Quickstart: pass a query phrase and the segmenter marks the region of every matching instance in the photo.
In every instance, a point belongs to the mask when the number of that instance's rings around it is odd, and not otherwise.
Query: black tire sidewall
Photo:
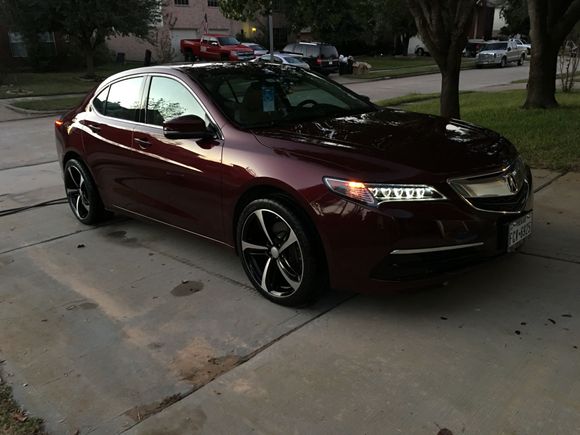
[[[316,246],[313,242],[314,238],[310,233],[307,227],[297,213],[293,211],[284,203],[276,199],[259,199],[253,201],[246,206],[240,215],[237,223],[236,240],[237,249],[245,272],[257,291],[266,298],[278,304],[286,306],[302,306],[313,302],[320,294],[324,286],[321,271],[319,253]],[[259,209],[270,210],[280,215],[291,227],[295,233],[301,248],[304,266],[302,282],[299,288],[289,296],[283,297],[277,297],[265,291],[253,278],[246,264],[241,247],[242,234],[245,221],[252,213]]]
[[[86,189],[90,204],[89,214],[84,218],[79,217],[75,212],[73,206],[70,202],[67,194],[67,199],[72,212],[77,219],[84,224],[88,225],[92,225],[96,224],[102,220],[104,216],[104,208],[96,185],[91,175],[82,162],[76,159],[71,159],[66,162],[64,169],[65,177],[69,167],[73,166],[80,171],[84,178],[86,185]]]

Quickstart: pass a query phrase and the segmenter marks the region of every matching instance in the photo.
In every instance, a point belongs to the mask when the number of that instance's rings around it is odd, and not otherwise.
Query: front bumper
[[[529,173],[528,186],[529,192],[521,202],[519,210],[505,213],[480,210],[465,201],[455,192],[446,190],[447,201],[427,203],[412,202],[393,204],[384,204],[376,208],[365,207],[331,194],[326,195],[317,205],[322,214],[320,224],[325,229],[321,233],[327,257],[331,287],[362,292],[381,290],[397,290],[446,280],[448,275],[507,252],[508,224],[533,210],[533,192]]]

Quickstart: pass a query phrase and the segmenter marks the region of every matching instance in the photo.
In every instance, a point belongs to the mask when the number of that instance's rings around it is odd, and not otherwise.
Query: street
[[[536,196],[534,235],[519,253],[507,255],[457,275],[446,286],[396,294],[373,296],[331,291],[312,307],[291,310],[268,302],[251,287],[233,250],[161,225],[117,217],[95,228],[77,223],[67,204],[47,205],[0,218],[0,371],[14,388],[15,399],[33,415],[44,418],[49,433],[140,434],[303,433],[434,434],[444,427],[456,434],[580,434],[580,174],[534,170]],[[53,117],[0,122],[0,212],[64,197],[52,130]],[[418,92],[438,92],[440,75],[348,85],[355,91],[377,100]],[[507,84],[528,75],[528,66],[493,70],[471,70],[462,72],[462,90],[472,90]]]

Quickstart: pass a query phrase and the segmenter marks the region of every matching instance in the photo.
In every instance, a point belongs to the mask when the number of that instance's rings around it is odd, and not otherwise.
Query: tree
[[[439,67],[442,77],[442,82],[440,102],[440,112],[442,116],[460,118],[459,92],[459,82],[462,56],[462,52],[466,45],[468,34],[475,10],[476,0],[407,0],[410,10],[414,17],[420,36]]]
[[[507,25],[501,29],[501,33],[506,36],[509,36],[517,34],[525,35],[529,35],[530,31],[530,23],[527,0],[507,0],[501,9],[502,16],[505,20]]]
[[[528,0],[528,6],[531,28],[531,38],[533,54],[531,60],[527,99],[523,108],[551,108],[559,106],[555,97],[556,89],[557,63],[559,50],[568,35],[580,19],[580,0]]]
[[[48,31],[60,32],[69,36],[76,41],[83,52],[86,60],[87,76],[94,76],[94,57],[96,49],[105,42],[106,38],[115,35],[134,35],[140,38],[148,38],[152,29],[161,22],[161,0],[52,0],[48,1],[36,0],[0,0],[0,8],[3,16],[8,17],[9,21],[16,31],[22,32],[30,44],[39,32]]]
[[[411,37],[417,34],[417,29],[414,18],[404,0],[377,0],[374,8],[378,13],[377,21],[380,27],[387,27],[393,39],[393,45],[394,53],[408,55],[408,44]]]
[[[105,42],[107,37],[118,35],[124,36],[133,35],[139,38],[147,39],[152,29],[161,22],[161,0],[51,0],[54,9],[55,17],[59,17],[58,24],[59,30],[78,41],[79,45],[85,56],[86,62],[86,74],[90,77],[94,77],[94,57],[96,49]]]

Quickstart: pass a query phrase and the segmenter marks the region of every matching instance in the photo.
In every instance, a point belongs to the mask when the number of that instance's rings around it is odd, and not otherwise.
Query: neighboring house
[[[20,33],[11,31],[0,23],[0,66],[11,66],[20,64],[28,58],[28,53],[24,39]],[[43,52],[47,57],[56,55],[61,47],[61,41],[56,39],[54,33],[50,32],[45,32],[38,35]]]
[[[168,0],[162,11],[165,18],[165,28],[169,33],[175,61],[183,60],[180,50],[180,39],[187,39],[200,38],[204,32],[215,34],[232,35],[243,33],[245,39],[252,39],[253,35],[258,32],[258,28],[265,28],[265,23],[257,23],[241,22],[224,17],[218,6],[218,0]],[[125,59],[140,61],[144,59],[146,50],[150,49],[155,60],[158,48],[150,42],[131,36],[127,37],[111,37],[107,42],[108,48],[116,53],[124,53]],[[285,28],[276,24],[284,21],[275,13],[274,22],[274,39],[278,41],[278,45],[285,44],[287,40],[287,32]]]

